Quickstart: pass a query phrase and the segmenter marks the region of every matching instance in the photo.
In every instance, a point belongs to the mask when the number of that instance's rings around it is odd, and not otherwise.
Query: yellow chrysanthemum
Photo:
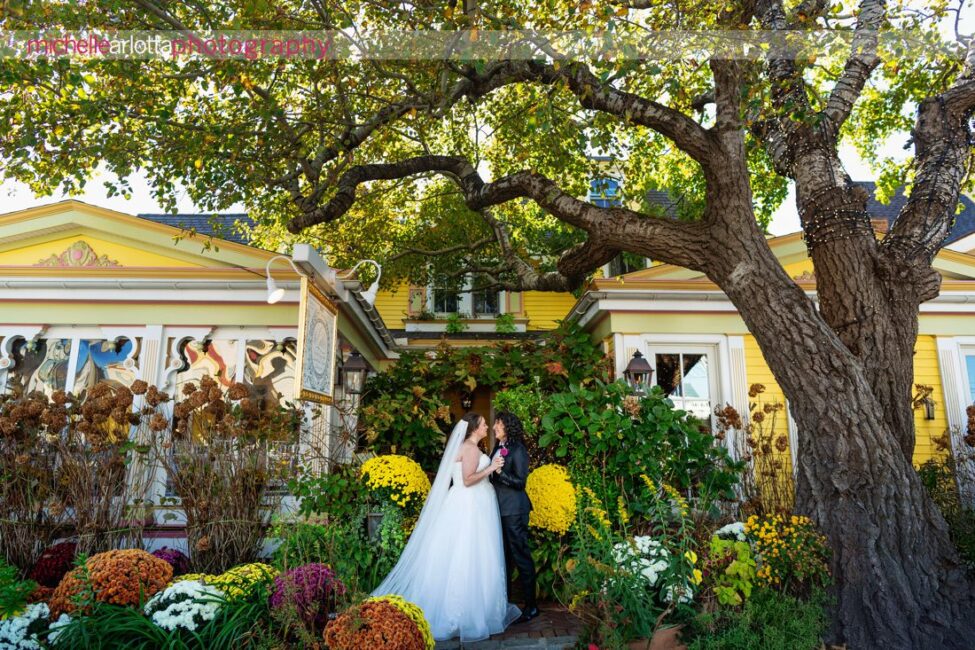
[[[220,575],[209,577],[205,582],[222,590],[230,600],[248,595],[259,583],[269,583],[280,573],[275,568],[263,563],[252,563],[234,567]]]
[[[174,577],[168,584],[167,587],[179,582],[186,581],[198,581],[206,584],[210,584],[212,580],[216,579],[219,577],[211,574],[197,573],[191,573]]]
[[[560,534],[566,534],[575,519],[576,511],[576,491],[570,479],[568,471],[564,466],[549,464],[537,468],[528,476],[525,488],[533,507],[528,523],[533,527],[544,529]]]
[[[429,624],[422,609],[417,605],[397,595],[386,595],[384,596],[370,598],[365,602],[379,601],[390,603],[402,612],[417,625],[423,637],[426,646],[426,650],[434,650],[435,646],[435,641]]]
[[[430,490],[431,486],[429,479],[417,462],[405,456],[393,454],[373,457],[364,463],[359,471],[369,489],[375,491],[385,491],[393,503],[400,507],[422,504]]]

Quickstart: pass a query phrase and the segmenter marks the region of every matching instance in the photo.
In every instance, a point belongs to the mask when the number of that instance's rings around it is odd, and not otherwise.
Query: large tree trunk
[[[944,518],[925,493],[902,442],[914,432],[893,431],[886,409],[907,395],[877,395],[872,386],[870,369],[848,348],[782,268],[756,228],[743,228],[746,212],[719,238],[729,249],[710,273],[738,308],[787,398],[799,429],[797,510],[812,517],[829,539],[833,552],[832,565],[836,603],[832,640],[857,648],[975,648],[972,586],[950,540]],[[897,340],[906,330],[916,334],[917,311],[913,311],[913,326],[864,314],[863,323],[883,341]],[[913,337],[884,358],[898,366],[886,371],[911,378]],[[841,283],[858,281],[854,275],[831,277],[836,293],[855,291]]]

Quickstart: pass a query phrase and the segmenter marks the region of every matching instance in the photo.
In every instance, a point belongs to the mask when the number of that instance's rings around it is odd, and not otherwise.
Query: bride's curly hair
[[[521,420],[514,414],[508,411],[501,411],[494,416],[503,423],[507,441],[522,443],[524,440],[524,429]]]
[[[469,438],[472,433],[479,427],[484,418],[482,415],[472,411],[465,414],[462,418],[463,421],[467,423],[467,429],[465,433],[465,439]]]

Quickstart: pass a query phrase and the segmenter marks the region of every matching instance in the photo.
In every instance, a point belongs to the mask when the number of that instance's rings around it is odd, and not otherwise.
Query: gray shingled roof
[[[907,200],[901,188],[888,204],[879,203],[875,198],[876,182],[858,182],[857,184],[865,188],[869,194],[867,209],[872,218],[885,219],[889,225],[893,224]],[[949,244],[975,231],[975,202],[965,195],[961,195],[960,200],[963,205],[963,211],[955,216],[955,222],[944,245]]]
[[[253,225],[254,221],[246,213],[220,214],[186,213],[176,214],[137,214],[138,217],[169,226],[185,230],[194,230],[201,235],[213,237],[245,245],[250,245],[250,241],[246,231],[242,232],[236,224],[238,221],[247,226]]]

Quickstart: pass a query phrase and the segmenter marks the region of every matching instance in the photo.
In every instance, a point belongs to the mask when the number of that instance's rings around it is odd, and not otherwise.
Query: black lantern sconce
[[[623,373],[624,377],[636,394],[645,395],[654,371],[649,362],[645,359],[641,353],[637,350],[627,365]]]
[[[917,384],[915,386],[917,393],[912,400],[912,406],[914,409],[923,408],[924,415],[924,419],[928,421],[934,420],[936,417],[935,407],[936,403],[931,396],[934,391],[932,386]]]
[[[346,394],[354,395],[358,395],[362,393],[366,376],[369,370],[368,366],[362,356],[357,352],[352,352],[347,361],[342,365],[343,383]]]

